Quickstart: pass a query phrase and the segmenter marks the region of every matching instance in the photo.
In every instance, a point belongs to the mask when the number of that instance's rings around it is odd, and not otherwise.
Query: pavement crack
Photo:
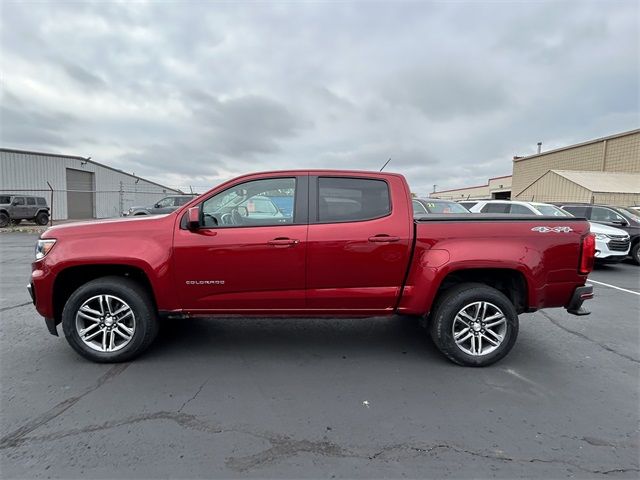
[[[69,398],[61,402],[42,414],[34,418],[15,430],[0,438],[0,449],[11,447],[18,443],[20,439],[59,416],[74,405],[84,397],[91,393],[116,376],[122,373],[130,364],[120,364],[112,367],[108,370],[97,380],[95,384],[80,394]]]
[[[4,307],[0,308],[0,313],[14,309],[34,304],[31,302],[26,302],[24,303],[7,307]]]
[[[4,442],[0,445],[0,449],[19,446],[25,443],[37,443],[53,441],[72,436],[101,431],[148,421],[159,420],[169,420],[174,422],[183,428],[213,434],[223,433],[225,430],[215,428],[194,415],[182,413],[165,411],[156,412],[136,415],[117,420],[113,420],[74,429],[60,431],[38,436],[23,436],[16,438],[11,442]]]
[[[601,348],[620,357],[631,361],[640,364],[640,360],[634,358],[630,356],[623,353],[619,352],[605,344],[599,342],[590,338],[583,334],[567,328],[552,317],[544,311],[540,311],[541,314],[549,320],[555,325],[561,329],[567,332],[584,340],[588,341],[597,345]]]
[[[366,453],[366,447],[354,447],[348,448],[323,438],[322,440],[297,439],[284,435],[276,435],[249,431],[236,428],[223,428],[209,424],[206,420],[195,415],[179,412],[160,411],[151,413],[140,414],[92,425],[35,436],[20,435],[12,434],[4,438],[0,445],[0,449],[15,448],[27,443],[42,443],[82,434],[90,433],[157,420],[165,420],[172,421],[183,428],[211,435],[227,433],[236,433],[248,435],[268,442],[269,447],[254,454],[227,458],[224,465],[238,472],[244,472],[283,460],[304,453],[320,456],[339,458],[356,458],[381,461],[402,459],[402,451],[413,452],[418,455],[435,454],[440,450],[449,450],[457,453],[495,461],[519,463],[540,463],[565,465],[593,475],[605,475],[619,473],[639,472],[639,468],[633,467],[609,469],[590,469],[576,463],[562,459],[522,458],[512,457],[493,452],[476,451],[445,443],[426,445],[393,444],[384,446],[373,453]]]
[[[315,441],[305,439],[301,440],[297,440],[287,436],[272,436],[270,437],[264,437],[271,445],[269,448],[252,455],[237,457],[230,457],[224,462],[228,467],[239,472],[245,472],[254,468],[268,464],[275,463],[284,458],[288,458],[296,455],[300,453],[310,453],[319,456],[346,458],[350,457],[359,458],[362,456],[353,453],[341,446],[326,440]]]
[[[427,454],[439,450],[450,450],[460,454],[464,454],[481,458],[506,462],[521,463],[541,463],[567,465],[584,472],[592,474],[602,474],[631,472],[640,470],[634,467],[605,470],[594,470],[586,468],[579,464],[565,460],[560,459],[522,458],[511,457],[503,455],[479,451],[475,451],[443,443],[422,447],[417,447],[403,444],[389,445],[368,458],[373,460],[391,452],[399,450],[409,450],[414,451],[420,454]]]
[[[183,409],[199,395],[208,381],[208,379],[207,378],[200,386],[194,395],[185,401],[177,411],[179,413],[181,413]]]

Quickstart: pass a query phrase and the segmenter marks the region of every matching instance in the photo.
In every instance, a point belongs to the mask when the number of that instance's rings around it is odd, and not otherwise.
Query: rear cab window
[[[349,222],[371,220],[389,215],[391,211],[391,205],[389,187],[386,181],[375,179],[339,177],[318,177],[318,196],[317,223]]]

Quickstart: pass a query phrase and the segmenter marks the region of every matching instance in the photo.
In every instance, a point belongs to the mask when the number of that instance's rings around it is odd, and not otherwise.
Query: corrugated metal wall
[[[628,193],[613,193],[607,192],[597,193],[573,182],[562,176],[550,171],[523,191],[519,196],[518,200],[554,203],[569,202],[579,202],[623,206],[640,205],[640,194]]]
[[[512,199],[526,200],[523,190],[546,172],[550,170],[574,170],[640,173],[640,131],[634,131],[617,137],[605,139],[592,143],[568,148],[553,152],[545,153],[519,160],[513,160]]]
[[[554,172],[550,171],[523,191],[518,197],[518,200],[526,201],[547,202],[551,203],[556,202],[591,202],[592,192],[589,190],[559,175]]]
[[[99,218],[115,217],[120,215],[120,209],[126,210],[133,205],[150,205],[167,194],[179,193],[177,191],[89,162],[85,162],[81,158],[44,155],[0,150],[0,192],[32,194],[45,197],[50,204],[47,180],[55,190],[53,201],[53,219],[68,219],[67,199],[66,170],[68,168],[95,173],[95,198],[94,217]],[[28,190],[43,190],[37,194]],[[121,182],[124,193],[120,194]]]

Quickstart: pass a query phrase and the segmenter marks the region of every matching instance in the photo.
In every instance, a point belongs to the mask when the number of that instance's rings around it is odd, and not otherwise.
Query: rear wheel
[[[518,317],[513,304],[503,293],[487,285],[470,283],[451,288],[438,301],[431,317],[430,330],[433,341],[440,351],[451,360],[460,365],[481,367],[497,362],[508,354],[516,340],[519,326]]]
[[[147,349],[157,335],[158,323],[155,309],[147,292],[137,283],[127,278],[119,277],[104,277],[89,282],[76,290],[68,299],[63,310],[62,319],[63,331],[68,342],[76,351],[89,360],[102,363],[120,362],[133,359]]]
[[[35,222],[39,225],[43,226],[46,225],[49,221],[49,217],[47,213],[45,212],[41,212],[37,214],[35,218]]]
[[[4,212],[0,212],[0,228],[3,227],[5,227],[9,225],[9,216]]]

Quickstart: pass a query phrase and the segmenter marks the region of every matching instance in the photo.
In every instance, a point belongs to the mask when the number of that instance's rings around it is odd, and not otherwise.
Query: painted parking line
[[[601,285],[618,290],[636,295],[640,296],[640,293],[634,291],[619,287],[609,284],[602,282],[596,281],[592,279],[589,279],[586,281]]]

